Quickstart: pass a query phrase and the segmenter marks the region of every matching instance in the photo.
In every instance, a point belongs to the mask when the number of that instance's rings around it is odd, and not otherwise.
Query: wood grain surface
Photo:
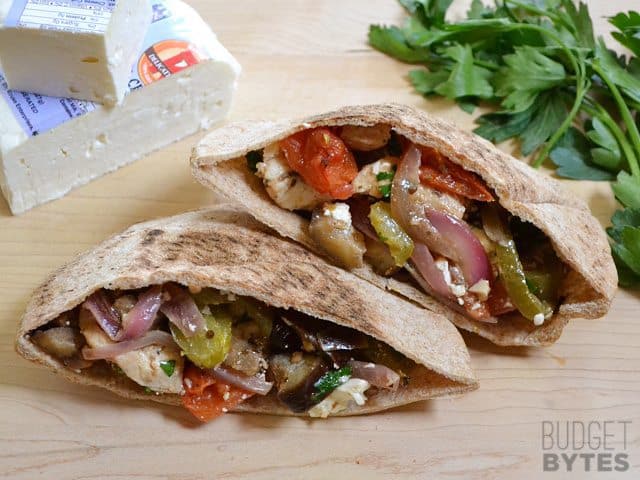
[[[378,415],[317,421],[250,415],[229,415],[202,427],[181,409],[126,401],[98,389],[74,386],[19,358],[13,348],[15,329],[30,294],[47,273],[83,250],[135,222],[201,207],[214,200],[211,195],[190,178],[187,162],[195,136],[83,187],[64,198],[14,218],[0,200],[0,477],[27,479],[159,479],[376,478],[639,478],[640,461],[640,293],[619,292],[608,316],[598,321],[572,321],[557,344],[547,349],[499,348],[471,335],[465,335],[482,388],[461,398],[430,401]],[[410,68],[368,48],[365,41],[369,23],[398,23],[404,14],[395,0],[268,0],[191,0],[244,68],[231,119],[274,118],[314,113],[347,104],[393,101],[419,106],[456,122],[461,128],[473,129],[473,118],[444,101],[427,101],[410,91],[405,75]],[[625,473],[542,473],[542,426],[541,421],[628,421],[626,449],[619,434],[613,440],[615,451],[628,453],[631,470]],[[606,184],[567,182],[568,188],[587,200],[604,226],[616,205]],[[636,0],[588,1],[599,30],[605,31],[604,14],[639,7]]]

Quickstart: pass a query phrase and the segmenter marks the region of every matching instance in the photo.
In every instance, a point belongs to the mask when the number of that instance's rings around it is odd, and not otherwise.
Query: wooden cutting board
[[[600,422],[632,422],[609,424],[609,446],[614,454],[626,453],[637,477],[640,460],[640,293],[619,291],[609,315],[600,321],[572,321],[557,344],[549,348],[500,348],[471,335],[465,335],[482,388],[463,397],[420,403],[380,415],[317,421],[250,415],[228,415],[208,425],[200,425],[181,409],[123,400],[104,391],[72,385],[16,356],[13,347],[15,329],[31,292],[47,274],[77,253],[135,222],[201,207],[213,201],[212,195],[192,180],[187,167],[190,149],[199,137],[190,138],[83,187],[63,199],[13,218],[0,200],[0,477],[27,479],[104,479],[319,478],[543,478],[543,454],[560,450],[544,450],[543,422]],[[244,68],[231,119],[276,118],[319,112],[346,104],[392,101],[415,105],[452,120],[463,128],[473,129],[472,117],[444,101],[427,101],[412,92],[405,77],[410,68],[366,47],[366,33],[369,23],[399,23],[404,13],[394,0],[237,1],[191,0]],[[566,181],[568,187],[587,201],[605,226],[615,206],[608,184]],[[638,8],[637,0],[588,1],[599,30],[606,31],[605,13]],[[552,478],[595,478],[594,465],[588,475],[580,461],[572,474],[563,469]],[[635,478],[630,471],[605,474],[603,478]],[[594,453],[609,452],[601,445]],[[626,443],[620,430],[626,425]],[[593,445],[598,430],[592,428]]]

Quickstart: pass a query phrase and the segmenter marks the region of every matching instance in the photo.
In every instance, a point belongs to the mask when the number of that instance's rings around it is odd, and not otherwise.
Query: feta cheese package
[[[126,92],[130,67],[137,56],[151,21],[151,5],[150,0],[13,0],[0,21],[0,60],[6,81],[11,89],[36,93],[44,95],[76,98],[111,105],[121,102]]]
[[[210,28],[192,8],[179,0],[155,0],[152,21],[140,52],[131,69],[128,82],[128,92],[121,105],[112,108],[86,101],[47,96],[10,90],[0,71],[0,187],[13,213],[18,214],[40,204],[62,196],[74,188],[199,130],[208,128],[228,114],[240,71],[240,65],[221,44]]]

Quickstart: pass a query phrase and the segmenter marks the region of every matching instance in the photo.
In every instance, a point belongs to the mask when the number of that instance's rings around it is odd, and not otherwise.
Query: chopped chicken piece
[[[156,392],[183,394],[183,375],[184,361],[177,346],[173,347],[154,345],[149,346],[117,356],[112,361],[120,367],[126,376],[135,382]],[[96,322],[87,310],[81,308],[80,319],[80,327],[87,343],[91,347],[98,347],[108,344],[113,343]],[[169,361],[175,361],[174,371],[170,377],[165,373],[160,364]]]
[[[355,194],[362,193],[378,198],[384,197],[379,187],[386,185],[391,185],[392,180],[392,175],[385,176],[390,178],[382,178],[378,181],[378,174],[382,173],[393,174],[398,161],[397,157],[385,157],[370,164],[364,166],[360,171],[352,183]]]
[[[321,203],[329,199],[305,183],[303,179],[289,167],[279,146],[276,142],[263,150],[263,161],[257,164],[257,170],[256,175],[262,179],[268,194],[277,205],[288,210],[311,210]]]

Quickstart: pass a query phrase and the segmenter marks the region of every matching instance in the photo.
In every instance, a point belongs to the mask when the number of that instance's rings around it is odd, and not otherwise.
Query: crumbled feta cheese
[[[301,209],[312,210],[326,198],[302,180],[289,166],[277,143],[265,147],[263,151],[263,161],[256,165],[256,175],[262,179],[268,194],[275,203],[286,210],[297,210]]]
[[[366,401],[366,397],[364,393],[371,385],[365,380],[356,378],[352,378],[338,387],[328,396],[309,410],[309,416],[317,418],[327,418],[329,415],[338,413],[348,408],[349,404],[353,401],[360,406],[364,405]]]
[[[202,314],[207,315],[211,315],[210,305],[205,305],[202,309]]]
[[[486,301],[489,295],[491,289],[489,281],[484,278],[476,283],[467,290],[472,293],[476,293],[481,301]]]
[[[464,305],[464,299],[462,297],[458,297],[457,300],[458,304],[462,306]]]
[[[223,399],[224,401],[228,401],[230,396],[230,394],[227,390],[223,395]]]
[[[450,286],[450,288],[451,292],[457,297],[461,297],[465,295],[466,291],[464,285],[458,285],[454,284]]]
[[[441,257],[434,261],[435,265],[443,274],[443,278],[448,287],[455,297],[462,297],[466,294],[466,289],[464,285],[454,284],[452,280],[451,274],[448,261]],[[463,306],[464,302],[459,298],[458,298],[458,303]]]
[[[323,215],[332,217],[336,220],[346,224],[351,225],[352,219],[350,212],[349,207],[346,203],[337,202],[332,204],[328,203],[323,206]]]
[[[444,279],[446,283],[450,285],[451,283],[451,275],[449,269],[448,261],[444,258],[440,258],[434,261],[436,268],[437,268],[443,272]]]
[[[539,313],[535,315],[533,319],[534,325],[539,326],[543,325],[543,324],[545,320],[544,315],[541,313]]]
[[[383,172],[387,173],[392,172],[395,166],[395,163],[385,158],[377,161],[371,164],[372,172],[376,175]]]
[[[188,378],[184,378],[184,383],[187,387],[187,388],[191,389],[193,386],[191,379]]]

